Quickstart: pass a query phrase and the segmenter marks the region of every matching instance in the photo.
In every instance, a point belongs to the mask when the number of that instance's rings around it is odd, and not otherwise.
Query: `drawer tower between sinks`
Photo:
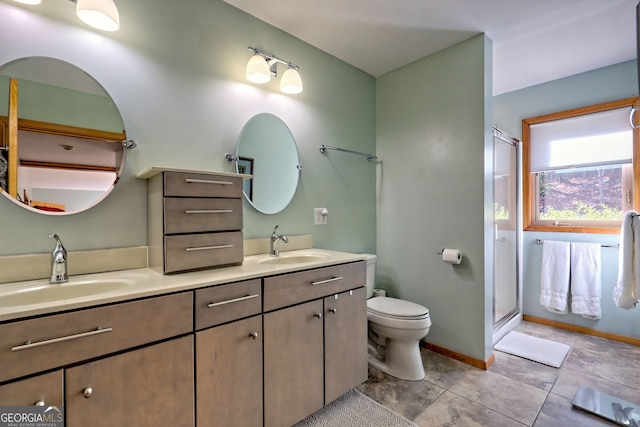
[[[224,266],[242,264],[243,260],[243,252],[242,175],[214,173],[163,171],[148,178],[148,226],[149,266],[166,274]]]

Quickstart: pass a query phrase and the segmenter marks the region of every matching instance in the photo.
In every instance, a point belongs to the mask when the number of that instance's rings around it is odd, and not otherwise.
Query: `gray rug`
[[[417,427],[415,424],[383,406],[356,390],[351,390],[339,398],[322,409],[299,422],[293,427],[405,427]]]

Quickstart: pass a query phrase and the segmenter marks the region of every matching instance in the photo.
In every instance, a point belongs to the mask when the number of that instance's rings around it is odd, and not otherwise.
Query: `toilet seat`
[[[412,302],[390,297],[375,297],[367,300],[367,309],[369,313],[382,317],[390,319],[407,320],[422,320],[429,317],[429,310],[421,305]]]

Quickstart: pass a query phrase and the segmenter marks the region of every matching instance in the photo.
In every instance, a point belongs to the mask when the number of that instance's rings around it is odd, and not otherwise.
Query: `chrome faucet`
[[[51,275],[48,283],[55,284],[63,283],[68,281],[67,266],[67,253],[60,239],[57,234],[50,234],[49,237],[56,239],[56,245],[51,254]]]
[[[281,239],[284,243],[288,243],[288,239],[287,236],[283,235],[278,235],[276,232],[279,226],[277,225],[276,225],[272,233],[270,240],[270,256],[274,257],[278,257],[279,255],[279,250],[277,247],[277,242]]]

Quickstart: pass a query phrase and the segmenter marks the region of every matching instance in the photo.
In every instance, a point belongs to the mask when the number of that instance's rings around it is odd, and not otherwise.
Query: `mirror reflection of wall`
[[[244,181],[244,196],[256,210],[266,214],[274,214],[280,212],[287,207],[295,194],[297,187],[300,173],[298,152],[295,140],[287,125],[277,116],[267,113],[262,113],[252,117],[244,126],[238,139],[236,153],[236,172],[252,174],[254,178]]]
[[[126,155],[122,142],[126,137],[123,121],[115,104],[101,85],[81,69],[58,59],[40,57],[30,57],[16,60],[0,67],[0,163],[0,191],[18,201],[24,206],[40,212],[75,213],[93,206],[108,194],[118,180]]]

